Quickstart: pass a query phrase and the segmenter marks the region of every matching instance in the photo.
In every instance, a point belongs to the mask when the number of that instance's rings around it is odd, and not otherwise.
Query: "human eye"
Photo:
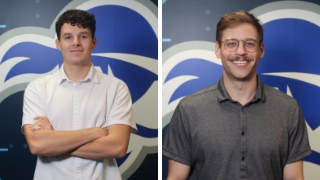
[[[86,35],[82,35],[81,38],[84,39],[88,38],[88,36]]]
[[[233,47],[237,46],[237,41],[233,40],[229,40],[225,42],[225,45],[228,47]]]
[[[245,45],[248,47],[255,47],[256,46],[256,42],[251,40],[247,41],[246,40]]]
[[[65,36],[65,39],[71,39],[71,36]]]

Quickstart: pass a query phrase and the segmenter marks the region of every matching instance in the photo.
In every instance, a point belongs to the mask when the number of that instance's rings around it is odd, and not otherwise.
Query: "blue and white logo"
[[[278,3],[271,3],[257,8],[252,11],[264,24],[265,35],[264,40],[266,53],[264,57],[259,63],[258,72],[263,82],[282,91],[288,95],[293,96],[298,102],[301,108],[305,118],[308,130],[310,144],[312,149],[312,154],[304,159],[305,179],[311,179],[315,177],[320,177],[320,114],[318,113],[320,105],[320,62],[318,57],[320,34],[320,6],[310,3],[302,2]]]
[[[157,110],[158,81],[158,63],[157,59],[158,55],[158,32],[157,7],[150,1],[107,0],[92,0],[87,2],[79,1],[73,1],[69,4],[59,13],[49,29],[29,27],[14,29],[4,34],[0,37],[0,103],[7,97],[19,91],[23,91],[29,82],[40,77],[57,71],[63,62],[61,53],[55,46],[55,41],[56,37],[54,27],[56,21],[59,16],[68,9],[82,9],[94,14],[97,22],[97,28],[96,32],[97,42],[97,46],[92,52],[92,61],[96,69],[109,75],[114,76],[124,81],[128,86],[132,97],[134,114],[139,131],[135,134],[131,135],[127,154],[125,158],[121,159],[117,159],[123,178],[129,177],[139,166],[148,153],[157,153],[158,135]]]
[[[163,121],[162,122],[162,127],[165,127],[169,122],[171,118],[173,112],[176,107],[181,99],[186,96],[200,89],[208,86],[217,82],[222,74],[221,61],[216,58],[214,51],[215,43],[200,41],[191,41],[176,45],[167,50],[163,54],[163,78],[162,76],[163,83],[162,112]]]
[[[265,34],[264,40],[266,53],[263,59],[260,60],[258,67],[258,73],[263,82],[282,91],[288,95],[293,96],[298,102],[303,112],[307,125],[312,154],[304,159],[304,174],[306,180],[313,179],[320,176],[320,116],[319,112],[320,108],[320,63],[318,54],[320,47],[320,6],[310,3],[298,1],[294,1],[288,2],[282,1],[267,4],[256,8],[250,12],[254,14],[263,22]],[[168,124],[175,108],[179,102],[183,97],[209,85],[217,82],[222,73],[221,62],[214,54],[214,47],[215,43],[199,41],[192,41],[179,44],[172,47],[163,53],[164,62],[163,67],[163,128]]]

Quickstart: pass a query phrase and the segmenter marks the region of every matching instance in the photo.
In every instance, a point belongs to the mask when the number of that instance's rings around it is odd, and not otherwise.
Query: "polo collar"
[[[220,103],[227,100],[234,102],[235,102],[230,96],[226,90],[224,85],[223,82],[223,78],[222,75],[218,83],[218,100]],[[263,88],[263,84],[259,76],[257,74],[257,89],[256,93],[250,102],[254,102],[258,100],[263,100],[261,101],[265,102],[265,93]]]

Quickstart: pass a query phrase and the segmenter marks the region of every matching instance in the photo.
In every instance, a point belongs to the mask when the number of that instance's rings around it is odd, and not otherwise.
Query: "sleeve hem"
[[[21,126],[21,130],[22,134],[24,134],[23,127],[25,125],[31,125],[33,123],[29,122],[25,121],[27,122],[23,122]]]
[[[114,122],[110,124],[108,124],[108,126],[104,129],[108,129],[109,126],[114,125],[118,125],[116,124],[121,125],[125,125],[129,126],[131,130],[130,129],[131,133],[134,133],[138,131],[138,130],[136,126],[126,122]]]
[[[312,152],[310,148],[310,147],[301,152],[297,154],[292,157],[288,158],[287,163],[285,164],[290,164],[300,160],[307,156],[311,154]]]
[[[172,152],[164,147],[162,149],[162,154],[167,157],[171,159],[173,159],[173,160],[186,165],[189,166],[191,166],[190,159],[177,154],[173,152]]]

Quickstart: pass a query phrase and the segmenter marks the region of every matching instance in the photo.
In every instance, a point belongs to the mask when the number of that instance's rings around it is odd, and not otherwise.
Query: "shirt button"
[[[245,159],[245,157],[243,155],[241,159],[242,159],[243,162]]]
[[[244,132],[242,132],[241,135],[244,136]]]

